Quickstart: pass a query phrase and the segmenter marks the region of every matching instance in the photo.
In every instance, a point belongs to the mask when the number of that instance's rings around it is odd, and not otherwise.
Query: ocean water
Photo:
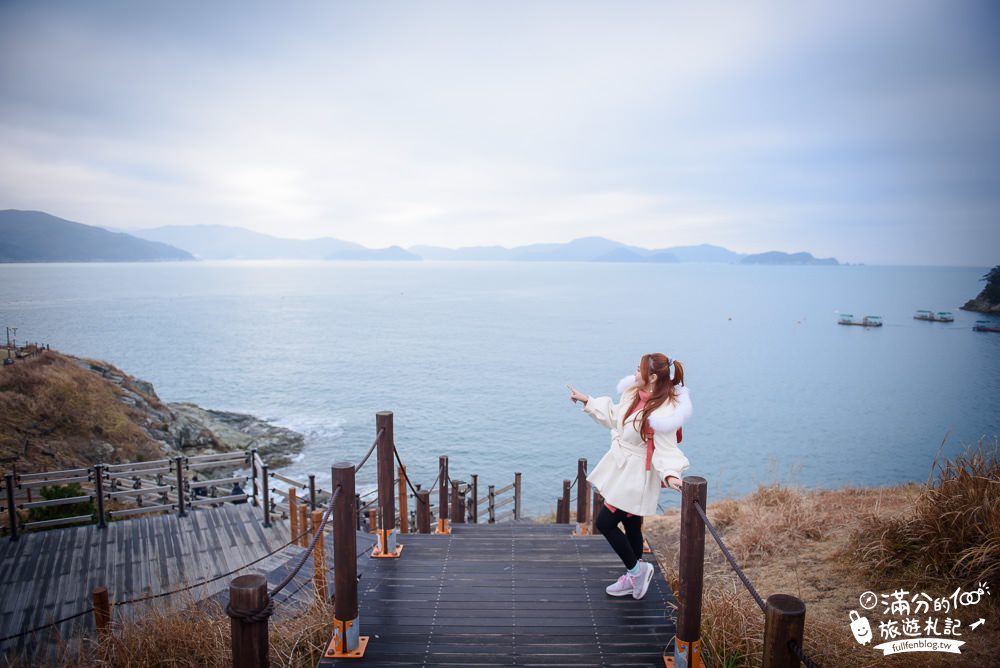
[[[42,341],[64,352],[106,360],[154,384],[162,399],[255,414],[306,434],[305,454],[284,473],[300,478],[314,472],[323,486],[335,461],[357,461],[374,439],[376,411],[393,410],[396,444],[414,481],[431,485],[440,455],[448,454],[453,479],[478,473],[482,495],[489,483],[502,487],[523,471],[525,513],[552,513],[564,478],[573,478],[580,456],[594,465],[609,447],[609,433],[568,400],[566,382],[591,395],[614,395],[616,380],[632,372],[642,353],[660,351],[683,361],[695,411],[680,446],[692,463],[687,473],[707,478],[709,499],[742,495],[761,483],[776,481],[812,487],[889,484],[927,478],[939,447],[945,457],[1000,431],[1000,335],[973,332],[971,326],[982,316],[957,309],[980,290],[986,268],[742,266],[738,265],[460,262],[239,262],[0,265],[0,323],[18,326],[17,339]],[[886,326],[877,329],[837,326],[838,312],[882,315]],[[915,322],[912,313],[921,308],[954,312],[953,324]],[[374,483],[374,460],[360,473],[359,488]],[[679,493],[663,490],[662,507],[678,505]]]

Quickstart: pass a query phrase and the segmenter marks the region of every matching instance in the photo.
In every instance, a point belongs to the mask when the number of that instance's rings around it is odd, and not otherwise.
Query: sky
[[[291,238],[335,237],[375,248],[427,244],[450,247],[558,242],[594,235],[649,248],[711,243],[742,252],[803,251],[852,263],[992,266],[1000,262],[1000,9],[992,2],[904,0],[860,3],[582,2],[54,2],[0,0],[0,208],[37,209],[78,222],[124,229],[219,223]]]

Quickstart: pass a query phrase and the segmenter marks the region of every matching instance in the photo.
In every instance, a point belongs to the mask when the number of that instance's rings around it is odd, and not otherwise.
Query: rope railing
[[[705,528],[709,531],[727,561],[765,616],[763,666],[768,667],[804,664],[808,668],[816,668],[815,664],[804,652],[801,645],[806,606],[797,597],[784,594],[773,594],[765,601],[733,556],[706,513],[707,483],[703,477],[690,476],[684,479],[681,495],[681,533],[679,563],[680,569],[677,616],[674,655],[674,661],[690,662],[692,655],[701,655],[701,606],[705,552]]]
[[[316,544],[322,534],[323,530],[328,522],[333,510],[336,499],[340,495],[341,487],[337,486],[332,495],[327,509],[324,514],[319,527],[314,529],[314,534],[307,550],[303,553],[295,567],[288,573],[284,579],[269,592],[269,597],[272,598],[283,589],[297,574],[309,556],[314,550]]]
[[[694,506],[697,512],[719,546],[721,550],[731,566],[753,597],[759,608],[763,611],[766,609],[765,602],[736,561],[724,543],[716,528],[711,523],[701,505],[695,502]]]
[[[163,598],[190,591],[235,574],[281,552],[290,546],[297,543],[301,538],[309,533],[308,528],[287,542],[260,557],[229,571],[183,587],[168,591],[120,601],[114,604],[114,609],[126,606]],[[14,634],[0,638],[0,643],[36,633],[94,612],[94,606],[89,606],[84,610],[60,619]]]
[[[418,494],[418,490],[415,489],[410,480],[410,476],[406,475],[404,479],[407,485],[416,499],[421,501],[421,495]],[[393,452],[398,466],[405,469],[394,442],[393,445]],[[429,504],[429,498],[424,501]],[[438,479],[440,476],[440,470],[438,473]],[[437,483],[437,477],[434,482]]]
[[[384,433],[384,428],[378,430],[376,437],[373,443],[359,463],[355,467],[356,472],[360,471],[376,448]]]
[[[801,648],[795,640],[791,639],[787,644],[788,647],[807,668],[818,668],[814,662],[807,656],[806,656]]]

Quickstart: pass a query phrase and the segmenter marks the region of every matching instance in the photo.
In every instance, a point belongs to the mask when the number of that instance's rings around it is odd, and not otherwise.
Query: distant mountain
[[[624,247],[619,247],[599,256],[593,258],[593,261],[604,262],[655,262],[676,263],[679,261],[676,256],[668,252],[656,252],[648,254],[641,254]]]
[[[472,260],[481,261],[509,260],[510,249],[499,246],[482,246],[464,247],[456,249],[429,245],[416,245],[408,247],[408,250],[426,260],[463,260],[468,261]]]
[[[732,251],[722,247],[708,244],[671,247],[663,250],[672,254],[681,262],[738,263],[747,255]]]
[[[131,233],[142,238],[163,242],[185,249],[201,259],[321,259],[347,251],[365,251],[369,250],[359,244],[328,238],[324,238],[307,241],[288,239],[258,233],[243,228],[220,225],[172,225],[157,228],[133,230]]]
[[[102,228],[65,220],[40,211],[26,211],[10,209],[0,211],[0,262],[75,262],[106,261],[110,262],[186,260],[194,259],[188,252],[163,243],[137,238],[129,234],[112,232]]]
[[[324,258],[330,260],[393,260],[418,261],[423,258],[398,246],[391,246],[383,249],[369,249],[365,248],[357,249],[346,249],[330,255]]]
[[[567,243],[537,244],[507,248],[500,246],[483,246],[452,248],[424,245],[410,246],[409,250],[427,260],[506,260],[585,261],[614,262],[707,262],[736,263],[745,256],[724,248],[707,244],[695,246],[682,246],[659,249],[649,249],[630,245],[600,237],[583,237]]]
[[[819,259],[806,252],[793,253],[791,254],[778,251],[772,251],[763,253],[749,255],[743,258],[739,263],[744,264],[794,265],[839,265],[838,261],[834,258]]]

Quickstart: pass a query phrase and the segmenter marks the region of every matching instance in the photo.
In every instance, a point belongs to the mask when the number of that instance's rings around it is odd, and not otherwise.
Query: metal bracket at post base
[[[648,542],[644,537],[643,539],[643,553],[652,553],[652,550]]]
[[[576,537],[581,536],[587,536],[591,535],[590,527],[589,524],[585,524],[577,523],[577,524],[572,534],[572,536]]]
[[[362,658],[369,640],[369,636],[360,636],[358,618],[351,620],[341,620],[334,618],[334,635],[324,654],[324,658]]]
[[[370,553],[371,558],[397,558],[400,556],[403,546],[402,544],[396,545],[396,530],[379,530],[377,533],[377,547]]]
[[[437,527],[433,534],[451,534],[450,520],[446,518],[444,519],[438,519]]]
[[[675,634],[671,639],[664,651],[663,656],[664,665],[668,668],[706,668],[701,656],[701,639],[690,642],[678,640]]]

